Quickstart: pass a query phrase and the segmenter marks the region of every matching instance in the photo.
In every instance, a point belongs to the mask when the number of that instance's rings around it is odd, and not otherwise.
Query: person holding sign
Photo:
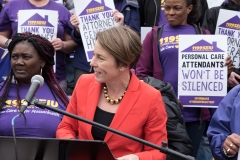
[[[62,4],[58,4],[54,1],[50,0],[15,0],[7,3],[4,7],[0,15],[0,47],[7,48],[11,41],[11,37],[18,32],[18,22],[20,18],[18,14],[19,10],[37,10],[35,9],[58,11],[58,23],[56,28],[57,30],[57,38],[51,39],[51,37],[48,37],[54,48],[56,52],[56,76],[61,87],[65,91],[67,86],[66,77],[66,71],[65,54],[70,53],[75,49],[76,45],[72,39],[70,35],[73,28],[69,21],[70,14],[66,8]],[[38,24],[45,23],[44,21],[35,19],[36,20],[31,21],[34,29],[34,22],[39,22]],[[28,32],[31,32],[36,34],[40,34],[38,30],[32,30]],[[45,15],[45,18],[48,19],[48,15]]]
[[[6,80],[0,84],[0,136],[13,136],[11,122],[12,118],[17,115],[23,101],[31,85],[31,78],[35,75],[41,75],[44,79],[45,83],[40,87],[36,93],[36,98],[42,101],[46,101],[48,104],[60,109],[65,110],[69,100],[60,87],[53,70],[55,52],[51,43],[46,39],[30,33],[18,33],[12,37],[12,40],[8,47],[9,53],[11,57],[10,61],[12,68]],[[56,131],[58,125],[62,119],[62,115],[53,112],[49,110],[43,110],[33,105],[27,107],[24,113],[25,117],[18,117],[15,121],[15,133],[17,137],[39,137],[54,138]]]
[[[142,47],[139,35],[128,27],[124,26],[118,26],[97,33],[93,59],[90,64],[94,70],[94,74],[82,75],[78,80],[69,104],[66,111],[88,119],[146,140],[161,146],[161,142],[167,140],[166,124],[167,116],[160,92],[147,84],[139,80],[131,70],[138,60],[142,51]],[[144,146],[139,143],[112,133],[100,129],[65,116],[57,129],[56,136],[58,138],[73,139],[77,137],[84,140],[104,140],[108,145],[114,156],[119,160],[138,160],[142,159],[161,160],[166,160],[166,155],[150,147]]]
[[[75,27],[71,34],[72,38],[78,45],[75,52],[74,57],[73,64],[72,64],[75,69],[74,70],[74,77],[75,85],[79,77],[83,74],[87,74],[92,72],[92,69],[90,65],[90,62],[87,61],[83,44],[80,34],[79,25],[80,23],[77,16],[73,12],[72,15],[70,19],[71,24]],[[120,25],[126,25],[130,27],[139,34],[140,34],[140,18],[138,12],[138,8],[135,1],[128,2],[125,0],[114,0],[114,2],[116,9],[113,13],[114,19]]]
[[[239,11],[240,9],[240,1],[238,0],[225,0],[222,4],[221,6],[214,7],[207,10],[205,14],[204,20],[202,26],[203,27],[207,29],[212,33],[210,34],[215,34],[215,29],[216,31],[218,17],[220,9],[230,10],[235,11]]]
[[[207,133],[207,135],[210,141],[210,144],[213,155],[216,160],[224,160],[228,159],[235,160],[239,160],[239,154],[238,154],[240,147],[240,132],[239,117],[240,109],[239,105],[240,101],[240,96],[239,92],[240,88],[240,84],[232,89],[222,101],[219,105],[211,120]]]
[[[155,78],[171,84],[173,88],[176,95],[178,96],[178,54],[179,34],[206,34],[210,32],[199,27],[194,24],[197,22],[200,15],[199,7],[200,5],[198,0],[166,0],[164,13],[168,23],[160,27],[154,27],[147,35],[143,43],[143,52],[138,63],[136,67],[136,73],[138,77],[142,77],[151,76]],[[196,157],[198,152],[199,145],[203,134],[206,122],[210,117],[208,108],[183,108],[182,110],[184,118],[186,125],[186,129],[189,136],[193,143],[193,156]]]
[[[235,11],[238,11],[239,13],[240,7],[240,0],[227,0],[223,2],[221,6],[211,8],[206,11],[204,19],[202,26],[203,27],[207,29],[212,33],[210,34],[215,34],[215,31],[217,27],[217,22],[220,17],[219,18],[219,13],[220,9]],[[229,90],[233,87],[239,84],[240,80],[240,66],[234,66],[237,67],[232,70],[234,71],[229,74],[228,84]],[[237,58],[238,60],[239,56],[238,53],[236,53]],[[234,55],[235,53],[229,53]],[[237,48],[239,48],[238,46]],[[239,38],[238,39],[239,41]]]

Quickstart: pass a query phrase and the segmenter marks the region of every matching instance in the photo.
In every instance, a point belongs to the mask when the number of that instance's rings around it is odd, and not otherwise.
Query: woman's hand
[[[140,160],[138,156],[134,154],[130,154],[122,157],[117,158],[117,160]]]
[[[240,136],[234,133],[230,135],[229,135],[224,142],[223,147],[223,148],[225,151],[227,155],[234,155],[238,152],[240,144]]]
[[[50,41],[52,44],[55,50],[55,51],[62,50],[64,48],[64,44],[62,40],[60,38],[56,38]]]
[[[232,62],[231,57],[232,56],[227,56],[225,60],[225,62],[224,66],[227,66],[228,68],[228,75],[231,74],[232,70],[233,72],[234,66]]]
[[[71,13],[72,15],[70,18],[70,22],[75,28],[78,34],[79,33],[80,33],[79,29],[79,25],[80,23],[77,16],[76,17],[75,13]]]
[[[121,25],[125,24],[124,23],[124,15],[117,10],[114,10],[113,13],[113,15],[115,22],[119,23]]]

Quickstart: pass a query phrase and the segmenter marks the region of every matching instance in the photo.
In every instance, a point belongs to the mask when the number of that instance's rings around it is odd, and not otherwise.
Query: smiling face
[[[107,83],[117,79],[120,73],[120,69],[117,65],[115,58],[109,53],[96,41],[94,49],[94,55],[90,64],[93,68],[94,69],[95,77],[96,81],[102,83]]]
[[[169,25],[173,26],[182,25],[187,25],[187,19],[188,15],[191,11],[192,9],[192,5],[187,6],[186,0],[166,0],[165,3],[165,9],[164,13]]]
[[[11,63],[12,69],[16,78],[20,84],[31,84],[31,80],[32,76],[37,75],[35,74],[40,74],[41,68],[43,68],[45,64],[45,63],[39,55],[35,48],[33,47],[31,43],[24,41],[25,42],[21,42],[17,43],[13,49],[11,56]]]

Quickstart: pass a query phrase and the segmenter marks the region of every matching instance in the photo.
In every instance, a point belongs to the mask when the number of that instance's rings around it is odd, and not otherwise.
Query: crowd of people
[[[31,78],[35,75],[40,75],[45,79],[45,84],[37,90],[35,97],[54,107],[118,130],[161,146],[163,141],[168,142],[168,148],[193,157],[198,160],[219,160],[232,159],[237,160],[240,143],[240,128],[238,124],[239,105],[240,75],[239,66],[234,66],[230,55],[224,60],[228,73],[228,93],[221,102],[217,109],[196,107],[184,107],[178,98],[178,47],[163,48],[169,43],[159,40],[169,37],[177,37],[181,35],[206,35],[215,34],[220,9],[240,11],[240,0],[226,0],[219,6],[208,9],[207,0],[113,0],[116,9],[112,12],[114,20],[119,25],[97,33],[92,60],[88,62],[79,28],[80,22],[74,11],[74,0],[65,0],[61,3],[57,3],[53,0],[0,0],[0,47],[8,52],[0,60],[0,136],[13,136],[11,122],[13,117],[17,115],[31,84]],[[116,159],[120,160],[173,160],[181,158],[162,153],[150,147],[112,133],[48,110],[43,110],[33,105],[29,105],[22,116],[15,120],[15,133],[17,137],[33,137],[56,138],[90,140],[98,140],[105,141]],[[36,9],[58,11],[57,37],[51,40],[29,32],[18,33],[19,10],[34,10]],[[141,27],[152,27],[141,43]],[[179,44],[179,39],[175,38],[174,44]],[[57,71],[53,70],[55,64]],[[73,54],[73,58],[69,57]]]

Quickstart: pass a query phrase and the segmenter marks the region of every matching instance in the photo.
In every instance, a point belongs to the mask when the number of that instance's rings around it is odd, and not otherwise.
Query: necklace
[[[123,98],[126,92],[126,90],[123,92],[125,93],[121,94],[123,95],[116,99],[112,99],[108,96],[107,92],[108,94],[108,90],[106,86],[103,87],[104,96],[107,101],[108,102],[113,105],[113,104],[117,104],[120,103],[120,102]]]

